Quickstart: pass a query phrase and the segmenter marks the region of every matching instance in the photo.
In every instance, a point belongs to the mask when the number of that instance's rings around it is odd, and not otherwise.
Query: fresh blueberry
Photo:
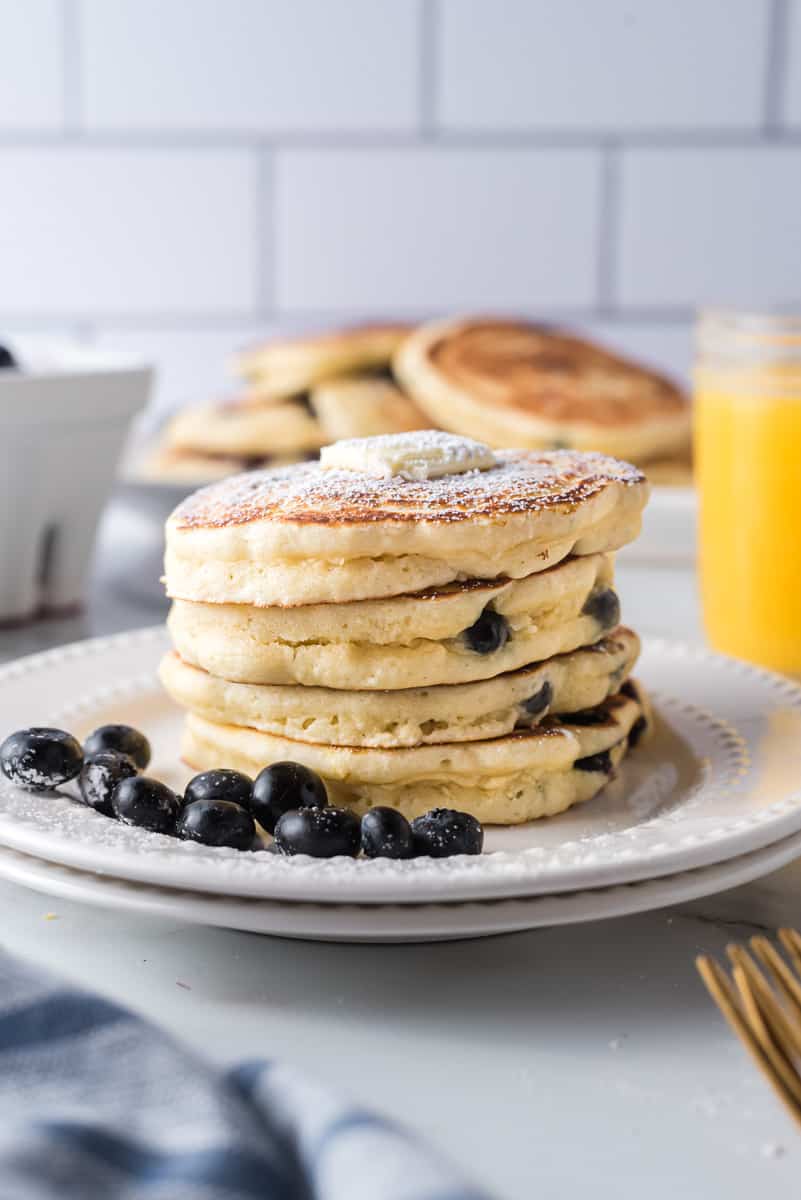
[[[530,716],[535,717],[542,715],[549,707],[553,698],[553,688],[549,681],[545,681],[541,687],[527,700],[523,702],[522,707],[526,714]]]
[[[15,369],[18,365],[10,350],[5,346],[0,343],[0,370],[7,369]]]
[[[470,814],[448,809],[438,808],[416,818],[411,825],[414,842],[415,855],[439,858],[462,854],[476,855],[481,853],[483,845],[483,829],[479,821]]]
[[[404,816],[398,811],[388,807],[379,806],[369,810],[363,817],[361,823],[361,848],[367,858],[378,858],[405,859],[413,856],[413,840],[411,826]]]
[[[178,819],[176,831],[179,838],[190,840],[213,846],[225,846],[247,851],[252,847],[256,832],[254,819],[250,813],[239,804],[228,800],[212,798],[201,798],[186,804]]]
[[[253,783],[249,776],[231,769],[218,769],[204,772],[193,777],[185,789],[184,801],[187,805],[197,801],[224,800],[249,809],[253,786]]]
[[[176,822],[181,806],[180,798],[166,785],[152,778],[137,775],[122,780],[112,794],[112,809],[115,816],[125,823],[161,833],[174,834]]]
[[[107,816],[113,816],[111,800],[114,790],[123,779],[132,778],[137,774],[135,763],[125,755],[107,751],[86,758],[78,778],[78,784],[81,796],[85,803],[97,811]]]
[[[613,769],[609,750],[605,750],[574,761],[574,767],[579,770],[589,772],[601,772],[610,776]]]
[[[279,818],[275,827],[275,843],[281,853],[288,855],[305,854],[313,857],[326,858],[342,855],[354,857],[358,854],[360,845],[360,821],[350,810],[328,807],[304,807],[284,812]]]
[[[641,715],[634,723],[628,735],[628,745],[631,749],[635,748],[640,741],[647,730],[647,721],[645,717]]]
[[[9,780],[27,790],[53,790],[73,778],[80,772],[83,762],[83,753],[79,742],[70,734],[62,730],[50,728],[34,727],[13,732],[0,746],[0,768]]]
[[[504,617],[492,609],[486,608],[472,626],[465,630],[463,635],[470,649],[482,655],[490,654],[502,648],[507,642],[509,635],[509,625]]]
[[[620,622],[620,603],[617,594],[612,588],[605,587],[592,591],[588,597],[581,612],[594,618],[603,629],[611,629]]]
[[[138,730],[130,726],[122,724],[108,724],[100,727],[93,731],[85,741],[84,752],[88,756],[107,751],[123,754],[130,758],[141,771],[150,763],[151,749],[148,739]]]
[[[328,805],[326,788],[321,778],[314,772],[301,764],[290,761],[281,761],[264,768],[253,783],[252,796],[248,807],[259,824],[270,833],[274,832],[279,818],[288,811],[310,807],[322,808]]]

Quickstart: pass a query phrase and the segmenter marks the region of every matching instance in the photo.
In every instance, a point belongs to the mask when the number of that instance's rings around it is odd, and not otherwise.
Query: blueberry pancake
[[[184,759],[195,769],[204,770],[227,766],[253,776],[270,762],[296,760],[319,774],[324,780],[331,802],[361,814],[377,805],[392,807],[412,818],[438,806],[470,812],[482,822],[509,825],[553,815],[593,796],[607,783],[629,746],[641,739],[648,721],[642,693],[628,687],[626,693],[617,693],[592,710],[561,719],[551,716],[535,727],[488,740],[384,749],[326,745],[293,740],[244,727],[214,723],[193,714],[187,716],[183,745]]]
[[[168,444],[175,449],[226,456],[235,459],[246,459],[319,450],[326,439],[318,422],[307,406],[299,402],[288,402],[278,405],[253,403],[246,399],[234,398],[201,408],[186,409],[174,417],[167,430]]]
[[[472,580],[388,599],[282,608],[175,601],[168,621],[173,643],[184,660],[224,679],[255,684],[293,684],[355,690],[399,689],[461,683],[488,678],[594,642],[619,623],[620,605],[613,587],[612,555],[597,554],[574,558],[520,580]]]
[[[296,606],[398,596],[469,579],[520,579],[551,567],[569,555],[583,556],[616,550],[637,535],[649,487],[638,469],[611,458],[568,451],[492,451],[486,446],[446,434],[426,431],[342,442],[324,448],[320,462],[238,476],[201,490],[178,507],[167,522],[165,572],[170,597],[204,603],[264,606]]]
[[[309,397],[311,406],[319,421],[327,441],[333,442],[342,439],[366,437],[425,429],[430,422],[411,400],[389,379],[366,376],[340,378],[322,383],[313,388]]]
[[[236,372],[246,380],[251,395],[263,394],[269,397],[291,396],[308,390],[316,384],[333,378],[388,372],[393,353],[411,328],[408,324],[388,323],[359,325],[323,333],[298,335],[291,337],[277,337],[247,348],[236,355],[233,364]]]
[[[397,380],[436,426],[483,440],[492,446],[567,447],[621,456],[640,464],[687,452],[690,440],[690,410],[686,397],[670,380],[581,338],[524,320],[472,318],[431,322],[416,329],[400,344],[392,362]]]
[[[373,692],[287,685],[263,685],[232,682],[186,663],[175,651],[165,656],[159,672],[165,689],[181,707],[213,723],[246,727],[296,740],[346,746],[399,747],[484,740],[536,725],[552,713],[572,713],[595,708],[627,680],[639,653],[639,638],[630,630],[620,627],[591,646],[476,683]]]

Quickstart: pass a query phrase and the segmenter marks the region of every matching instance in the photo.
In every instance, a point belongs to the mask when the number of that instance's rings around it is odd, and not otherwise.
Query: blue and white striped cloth
[[[5,1200],[319,1200],[488,1200],[406,1131],[366,1111],[352,1107],[284,1065],[254,1062],[221,1073],[133,1014],[97,996],[74,989],[35,972],[0,952],[0,1196]]]

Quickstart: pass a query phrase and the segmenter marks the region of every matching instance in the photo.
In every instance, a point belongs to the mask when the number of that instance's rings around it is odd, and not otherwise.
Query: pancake
[[[390,749],[356,748],[308,743],[228,724],[216,724],[193,714],[187,715],[183,743],[183,757],[195,770],[231,767],[253,776],[268,763],[284,760],[300,761],[323,777],[332,803],[345,806],[361,814],[376,805],[389,805],[412,819],[434,807],[450,807],[473,813],[482,823],[514,824],[554,814],[592,796],[605,785],[626,750],[630,733],[633,741],[642,731],[643,706],[635,696],[617,693],[591,712],[581,713],[581,723],[548,718],[539,726],[490,740]]]
[[[437,321],[418,327],[399,345],[392,366],[400,384],[437,426],[500,446],[539,448],[560,447],[599,451],[641,463],[684,451],[690,444],[690,408],[683,394],[669,379],[573,335],[525,321],[486,318]]]
[[[328,688],[242,684],[221,679],[183,661],[174,650],[163,658],[159,672],[164,689],[180,706],[211,722],[248,727],[295,740],[347,746],[400,747],[495,738],[539,723],[551,712],[564,714],[593,708],[618,689],[633,668],[639,652],[639,638],[630,630],[620,627],[591,647],[549,659],[546,663],[531,666],[478,683],[379,692],[339,691]]]
[[[637,535],[649,488],[638,469],[609,457],[568,452],[498,451],[494,467],[426,479],[382,478],[363,472],[311,463],[235,477],[202,490],[180,505],[167,521],[165,571],[170,597],[208,603],[289,606],[397,596],[466,579],[518,579],[548,568],[571,554],[585,555],[617,549]],[[423,451],[433,440],[440,451],[444,435],[418,434]],[[455,461],[459,460],[460,439],[451,439]]]
[[[328,441],[426,429],[430,422],[417,407],[392,381],[368,376],[333,380],[317,385],[310,394],[310,402]]]
[[[693,487],[694,481],[692,457],[689,450],[685,453],[649,462],[647,468],[649,482],[660,487]]]
[[[234,399],[224,403],[185,410],[174,417],[167,429],[168,444],[174,449],[245,459],[291,453],[300,455],[309,451],[316,451],[327,440],[314,416],[304,404],[296,402],[262,405],[239,399]]]
[[[248,469],[289,465],[295,462],[308,460],[306,454],[287,454],[249,458],[194,452],[190,450],[177,450],[168,446],[159,445],[147,457],[137,464],[136,477],[166,483],[186,484],[193,487],[203,486],[213,481],[226,478]]]
[[[185,661],[223,679],[248,683],[294,684],[354,690],[383,690],[459,683],[489,678],[596,641],[618,623],[621,608],[612,587],[612,560],[607,556],[595,555],[565,561],[556,567],[520,580],[493,584],[482,580],[392,599],[284,608],[174,602],[168,621],[173,644]]]
[[[268,397],[289,396],[306,391],[318,383],[344,375],[355,375],[384,370],[389,367],[394,351],[412,327],[401,323],[357,325],[323,333],[274,338],[239,352],[234,359],[234,370],[246,379],[252,394],[265,393]]]

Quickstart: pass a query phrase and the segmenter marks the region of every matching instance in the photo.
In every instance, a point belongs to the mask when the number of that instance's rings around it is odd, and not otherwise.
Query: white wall
[[[0,0],[0,332],[61,333],[154,354],[164,369],[159,403],[177,404],[223,387],[225,355],[231,347],[273,328],[312,325],[374,313],[418,315],[445,309],[507,309],[560,318],[680,373],[687,371],[692,310],[697,303],[801,303],[801,0]]]

